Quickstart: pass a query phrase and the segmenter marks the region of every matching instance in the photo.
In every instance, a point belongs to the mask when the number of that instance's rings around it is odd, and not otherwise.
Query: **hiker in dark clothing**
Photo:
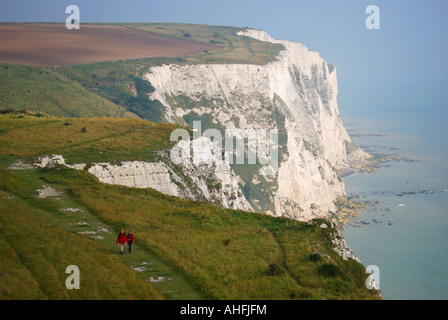
[[[131,253],[131,247],[134,242],[135,239],[132,233],[132,232],[129,231],[129,234],[127,236],[127,241],[129,248],[129,253]]]
[[[121,255],[123,255],[123,250],[125,243],[126,245],[127,237],[125,235],[123,229],[119,235],[118,235],[116,243],[117,245],[121,245],[120,246]]]

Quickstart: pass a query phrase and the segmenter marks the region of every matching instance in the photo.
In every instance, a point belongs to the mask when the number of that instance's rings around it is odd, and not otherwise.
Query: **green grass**
[[[105,247],[87,238],[84,238],[61,229],[52,222],[42,218],[39,209],[30,207],[17,198],[10,200],[6,199],[11,193],[1,192],[0,209],[0,223],[1,229],[0,238],[2,242],[0,249],[0,299],[129,299],[161,299],[162,295],[156,291],[152,285],[127,268],[125,264],[117,256],[113,256]],[[77,265],[80,269],[80,290],[68,290],[65,286],[65,280],[69,275],[64,272],[68,265]],[[14,177],[14,182],[5,177],[2,171],[2,188],[4,181],[19,183]],[[16,190],[22,186],[14,185]]]
[[[81,84],[65,76],[55,68],[25,66],[5,64],[0,64],[0,109],[29,110],[61,116],[72,117],[85,117],[102,116],[132,118],[139,118],[136,114],[129,112],[124,108],[83,88]]]
[[[65,77],[69,78],[78,83],[84,88],[90,92],[117,105],[131,113],[137,115],[142,118],[157,122],[164,122],[163,111],[163,105],[157,100],[153,101],[148,98],[147,94],[153,92],[154,89],[149,82],[141,78],[142,74],[147,71],[150,66],[158,65],[162,63],[172,63],[175,61],[170,58],[165,59],[153,58],[154,59],[131,60],[112,62],[107,62],[85,65],[69,66],[58,69],[58,72]]]
[[[57,150],[78,161],[89,161],[96,155],[103,159],[118,159],[122,157],[142,156],[139,143],[146,143],[144,149],[170,147],[167,139],[170,126],[154,124],[144,120],[112,119],[77,119],[72,125],[64,126],[67,119],[9,115],[1,115],[0,120],[0,171],[1,235],[6,240],[18,233],[21,240],[10,242],[1,249],[7,253],[1,255],[3,260],[0,282],[5,297],[19,298],[82,299],[91,294],[94,299],[110,297],[120,299],[128,292],[126,284],[135,284],[137,290],[132,298],[181,298],[191,294],[198,298],[219,299],[376,299],[375,292],[367,290],[364,283],[367,275],[363,266],[353,260],[345,261],[332,249],[331,238],[332,228],[323,229],[318,226],[323,220],[313,225],[283,218],[275,218],[267,215],[224,209],[202,202],[189,201],[164,195],[152,189],[138,189],[102,184],[85,171],[77,171],[64,168],[9,171],[8,166],[19,158],[29,159],[38,154]],[[158,261],[161,270],[152,274],[169,274],[182,283],[171,288],[140,281],[147,275],[135,274],[128,267],[139,265],[143,260]],[[83,283],[89,283],[92,293],[67,292],[63,286],[66,275],[61,270],[68,264],[90,264],[92,268],[83,272],[88,274]],[[136,256],[118,258],[114,240],[115,234],[119,229],[132,230],[137,239]],[[89,238],[76,232],[101,224],[113,232],[105,242]],[[52,186],[63,193],[61,200],[36,198],[36,192],[43,184]],[[83,218],[61,216],[60,206],[82,207],[85,211]],[[75,226],[68,223],[86,219],[90,226]],[[113,265],[110,272],[96,272],[96,267]],[[74,146],[65,145],[68,135],[73,135]],[[56,235],[54,241],[44,238],[40,234]],[[123,270],[123,275],[116,274],[114,267]],[[80,132],[83,126],[87,126],[87,134]],[[178,295],[171,293],[177,289],[184,293]],[[115,290],[107,291],[112,282]],[[139,141],[129,147],[125,147],[132,141]],[[26,294],[23,288],[32,287]],[[14,266],[14,272],[6,272]],[[166,286],[174,284],[168,280]],[[17,198],[6,199],[9,195]],[[160,130],[159,140],[156,133]]]
[[[0,115],[0,155],[12,155],[31,160],[35,156],[55,153],[63,155],[68,163],[137,160],[147,160],[152,158],[151,151],[170,148],[172,144],[169,140],[170,134],[177,126],[166,124],[157,124],[144,120],[137,119],[99,118],[79,118],[39,117],[17,113]]]
[[[68,192],[59,196],[42,199],[37,198],[36,190],[41,188],[46,179],[40,170],[8,171],[0,170],[1,183],[0,204],[3,222],[6,232],[5,239],[17,237],[17,241],[11,243],[15,251],[8,249],[21,259],[12,261],[5,261],[6,273],[15,263],[18,268],[32,266],[38,269],[32,276],[38,288],[42,288],[50,276],[39,269],[38,262],[45,264],[41,267],[47,272],[52,271],[51,283],[47,285],[49,289],[38,291],[33,298],[42,299],[157,299],[199,299],[203,297],[180,275],[168,265],[140,246],[138,239],[133,248],[133,254],[119,255],[119,250],[115,243],[119,230],[98,219],[85,208],[79,205]],[[72,264],[79,266],[81,273],[81,290],[70,291],[65,288],[65,267]],[[20,289],[15,295],[13,288],[20,285],[20,281],[14,276],[3,285],[6,295],[2,298],[23,299],[27,297]],[[84,231],[94,231],[103,238],[97,240],[90,235],[78,235]],[[153,283],[148,281],[151,277],[156,278],[163,275],[168,281]],[[83,211],[73,213],[60,211],[60,208],[79,208]],[[147,270],[140,272],[133,272],[130,268],[145,266]],[[105,267],[111,270],[105,273]],[[25,252],[31,252],[29,257]],[[57,286],[57,290],[50,289]]]
[[[243,36],[239,36],[235,33],[246,30],[243,28],[226,26],[217,26],[198,24],[166,23],[147,23],[143,24],[139,23],[119,24],[127,27],[190,41],[216,45],[220,49],[206,52],[192,56],[184,57],[177,59],[177,63],[197,64],[210,63],[240,63],[257,64],[262,65],[273,61],[278,54],[283,49],[282,45],[259,41],[255,39]],[[191,35],[186,38],[186,34]]]
[[[61,168],[46,173],[45,177],[46,181],[60,188],[66,188],[75,199],[102,220],[117,228],[131,229],[139,238],[142,246],[151,250],[155,255],[164,260],[185,275],[207,298],[220,299],[281,299],[298,298],[321,299],[333,298],[342,299],[358,299],[373,298],[373,294],[365,288],[364,283],[366,276],[364,268],[361,264],[343,261],[331,248],[330,231],[319,228],[319,223],[312,226],[304,223],[257,214],[218,208],[208,204],[182,200],[163,195],[151,189],[143,190],[101,184],[86,173]],[[317,247],[330,258],[324,258],[319,262],[311,262],[309,257]],[[280,274],[266,275],[272,263],[277,263],[286,271]],[[320,270],[330,263],[340,270],[334,277]],[[229,238],[229,244],[223,244]]]

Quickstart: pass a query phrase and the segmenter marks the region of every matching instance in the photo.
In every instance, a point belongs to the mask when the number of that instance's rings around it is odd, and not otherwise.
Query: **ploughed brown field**
[[[64,24],[29,24],[8,23],[0,25],[0,62],[31,65],[68,65],[141,58],[186,56],[200,53],[206,50],[215,50],[220,47],[158,35],[147,32],[130,29],[125,27],[109,25],[80,25],[80,29],[68,30]]]

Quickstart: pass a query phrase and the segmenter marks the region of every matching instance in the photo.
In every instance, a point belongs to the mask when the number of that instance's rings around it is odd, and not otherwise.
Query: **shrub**
[[[267,272],[266,271],[266,275],[271,276],[275,276],[283,274],[284,272],[283,268],[281,267],[279,263],[275,262],[270,264],[269,263],[269,268]]]
[[[177,57],[175,58],[176,62],[182,62],[186,63],[188,61],[186,59],[179,57]]]
[[[334,278],[335,277],[342,274],[341,269],[337,266],[333,264],[329,263],[328,263],[321,265],[318,269],[318,274],[322,276]]]
[[[309,256],[309,260],[313,262],[317,262],[321,260],[322,260],[322,258],[319,254],[315,253],[314,253]]]
[[[210,40],[208,41],[212,44],[225,44],[223,41]]]
[[[135,77],[135,86],[138,94],[147,94],[151,93],[155,91],[155,88],[152,86],[150,82],[140,78]]]
[[[10,108],[6,108],[8,109],[4,109],[0,110],[0,114],[8,114],[13,113],[16,111]]]

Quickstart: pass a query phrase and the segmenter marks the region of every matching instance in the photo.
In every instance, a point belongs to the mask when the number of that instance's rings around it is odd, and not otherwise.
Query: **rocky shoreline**
[[[335,203],[336,207],[336,212],[330,212],[329,220],[335,225],[338,230],[343,230],[345,225],[351,222],[355,218],[360,216],[363,211],[367,209],[369,205],[370,205],[368,201],[364,201],[360,200],[358,196],[341,196],[336,199]]]
[[[375,172],[378,168],[390,166],[389,162],[396,161],[416,162],[421,160],[415,160],[405,155],[397,153],[382,153],[378,152],[376,146],[372,147],[366,146],[358,146],[351,143],[347,143],[347,160],[345,166],[339,169],[338,172],[341,177],[346,177],[356,173],[363,174]],[[379,224],[384,222],[374,219],[371,221],[354,221],[358,217],[364,212],[368,212],[380,210],[386,211],[390,211],[390,208],[378,208],[382,204],[379,200],[373,201],[361,200],[359,195],[350,195],[339,197],[335,200],[336,212],[330,212],[329,220],[334,223],[339,230],[343,230],[345,225],[352,222],[352,226],[359,227],[372,223]],[[431,194],[437,192],[434,190],[421,190],[410,192],[402,192],[395,195],[400,196],[414,194]],[[351,137],[356,136],[366,137],[367,136],[386,136],[383,134],[356,134],[350,133]],[[392,225],[394,221],[388,221],[387,224]],[[395,151],[397,148],[389,148],[390,151]]]
[[[398,154],[375,153],[371,154],[366,152],[367,156],[360,157],[357,155],[354,156],[349,153],[346,165],[344,168],[339,169],[339,176],[344,177],[357,173],[372,173],[376,170],[381,167],[386,167],[391,165],[385,164],[394,161],[418,162],[419,160],[412,159],[404,155]]]

